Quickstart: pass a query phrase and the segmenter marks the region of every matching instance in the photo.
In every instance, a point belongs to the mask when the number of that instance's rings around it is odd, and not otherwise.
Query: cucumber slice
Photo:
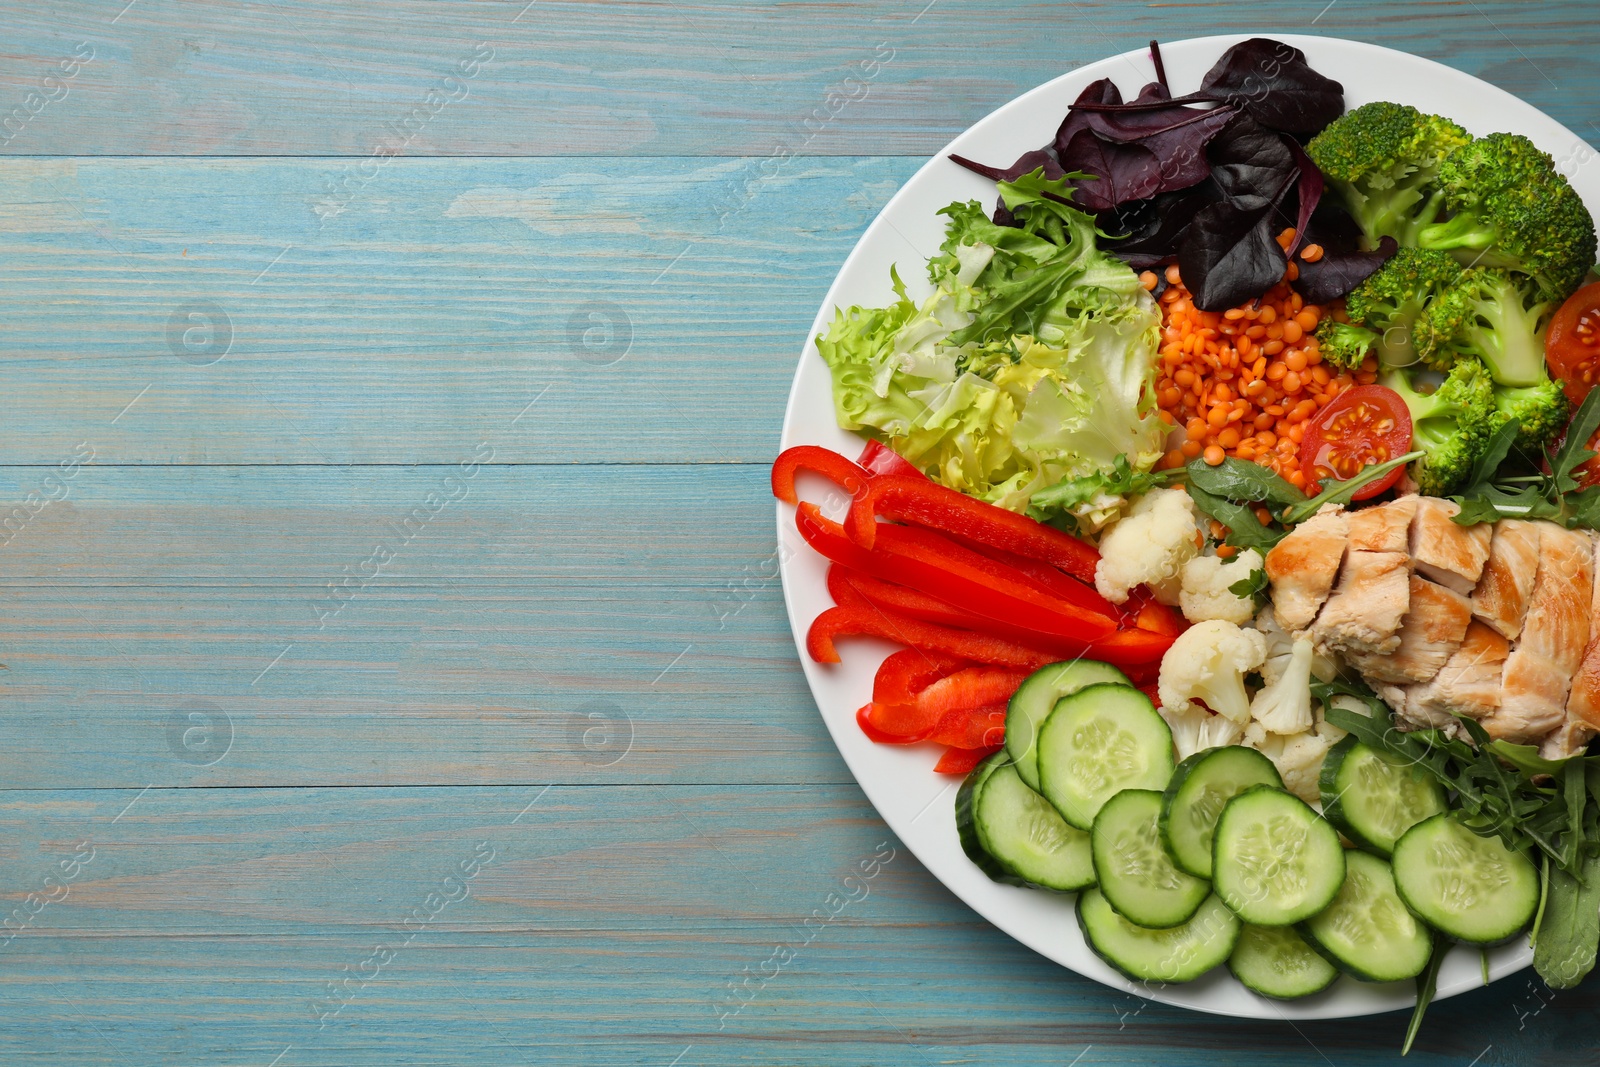
[[[1540,894],[1538,871],[1525,855],[1507,848],[1500,838],[1479,836],[1447,814],[1440,814],[1420,822],[1405,833],[1395,845],[1393,859],[1394,880],[1401,900],[1419,917],[1442,932],[1463,942],[1487,944],[1511,937],[1532,919]]]
[[[1178,765],[1165,791],[1160,820],[1161,834],[1166,847],[1180,869],[1198,877],[1209,879],[1212,874],[1212,844],[1216,821],[1228,801],[1253,785],[1282,786],[1281,777],[1271,760],[1256,750],[1239,745],[1196,752]]]
[[[965,853],[994,880],[1010,884],[1027,885],[1062,891],[1074,891],[1095,883],[1089,835],[1066,824],[1049,802],[1024,784],[1004,750],[988,758],[963,784],[957,796],[956,813],[958,830]]]
[[[1170,730],[1144,694],[1125,685],[1100,683],[1088,686],[1060,699],[1039,730],[1038,751],[1039,790],[1072,826],[1088,831],[1104,802],[1123,789],[1163,789],[1173,770],[1173,750]]]
[[[1213,840],[1213,877],[1216,894],[1244,921],[1265,926],[1282,926],[1301,921],[1321,911],[1333,899],[1345,877],[1345,852],[1333,827],[1296,796],[1271,786],[1252,786],[1228,802],[1218,820]]]
[[[1359,979],[1371,981],[1395,981],[1416,976],[1426,967],[1433,948],[1433,935],[1407,908],[1395,890],[1395,882],[1389,863],[1364,851],[1348,850],[1346,854],[1347,873],[1343,884],[1330,906],[1300,925],[1307,938],[1338,966]]]
[[[1324,816],[1351,841],[1368,850],[1389,858],[1398,839],[1414,824],[1446,810],[1446,792],[1435,778],[1399,759],[1366,746],[1351,735],[1341,740],[1326,756],[1319,781]]]
[[[1182,925],[1165,929],[1148,929],[1132,923],[1116,912],[1098,888],[1086,890],[1078,897],[1077,916],[1087,943],[1102,959],[1128,977],[1137,981],[1186,982],[1200,977],[1228,958],[1237,940],[1240,922],[1215,896],[1208,896],[1193,917]]]
[[[1104,897],[1122,915],[1135,924],[1149,928],[1172,928],[1190,919],[1211,891],[1208,882],[1177,869],[1162,844],[1159,829],[1163,795],[1152,790],[1126,789],[1109,799],[1096,815],[1091,836],[1094,872]]]
[[[1323,991],[1338,977],[1338,969],[1309,944],[1293,927],[1266,927],[1245,924],[1228,962],[1230,972],[1246,987],[1259,994],[1276,999],[1295,999]]]
[[[1039,789],[1035,742],[1038,729],[1060,698],[1091,684],[1112,683],[1131,686],[1130,679],[1115,666],[1093,660],[1076,660],[1047,665],[1030,675],[1015,692],[1009,702],[1005,725],[1005,746],[1023,780],[1030,788]]]

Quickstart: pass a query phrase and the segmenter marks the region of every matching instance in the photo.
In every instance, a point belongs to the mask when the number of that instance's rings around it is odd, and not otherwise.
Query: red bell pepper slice
[[[955,775],[966,775],[999,749],[1000,745],[974,750],[968,750],[956,748],[948,748],[934,767],[936,773]]]
[[[799,502],[795,485],[797,474],[802,471],[809,471],[823,476],[854,496],[864,491],[872,476],[863,468],[837,453],[819,446],[803,445],[789,448],[779,455],[773,464],[771,472],[771,485],[773,493],[778,499],[791,504]]]
[[[1116,617],[1093,604],[1099,596],[1084,587],[1081,595],[1064,596],[1011,567],[966,548],[929,530],[909,526],[881,525],[871,554],[882,559],[880,576],[908,585],[975,614],[1047,635],[1070,640],[1092,640],[1116,630]]]
[[[927,685],[916,697],[916,703],[927,710],[935,719],[954,710],[967,710],[1005,704],[1030,673],[996,667],[968,667],[956,671]]]
[[[873,698],[874,703],[890,705],[908,705],[914,703],[918,694],[937,681],[969,665],[967,660],[934,652],[927,652],[912,648],[891,654],[880,665],[874,679]]]
[[[859,727],[870,740],[880,744],[912,744],[926,739],[934,724],[927,723],[914,704],[896,705],[887,705],[874,702],[859,708],[856,716]]]
[[[1099,594],[1091,583],[1087,584],[1067,574],[1050,564],[992,547],[972,542],[963,545],[973,551],[1023,573],[1047,590],[1063,599],[1106,615],[1114,619],[1119,616],[1119,609]],[[961,543],[962,539],[951,535],[951,539]]]
[[[849,603],[875,604],[925,621],[961,628],[981,628],[982,620],[952,607],[944,602],[913,589],[877,579],[839,564],[831,564],[828,574],[828,588],[836,604],[845,606]]]
[[[942,716],[927,738],[932,741],[960,749],[977,749],[996,746],[1003,743],[1007,710],[1004,704],[969,709],[953,709]]]
[[[843,636],[874,636],[901,643],[923,651],[943,653],[972,661],[1031,671],[1060,659],[1057,654],[1017,644],[991,635],[949,628],[899,615],[880,608],[836,607],[825,610],[812,622],[807,635],[807,651],[816,662],[839,663],[835,640]]]
[[[1168,637],[1175,638],[1183,633],[1189,625],[1180,614],[1171,608],[1152,599],[1140,607],[1133,623],[1137,628]]]
[[[925,475],[907,460],[875,440],[870,439],[857,461],[862,468],[874,475],[886,475],[905,476],[926,479]]]
[[[879,517],[932,528],[1054,565],[1085,582],[1093,583],[1098,552],[1091,546],[1063,532],[1016,513],[975,499],[921,477],[884,476],[873,479],[863,492],[856,495],[846,522],[851,537],[865,548],[874,546]]]
[[[1115,631],[1116,622],[1112,616],[1060,599],[1017,571],[926,530],[887,525],[870,553],[846,539],[840,526],[825,519],[815,505],[805,501],[797,510],[796,525],[807,544],[832,561],[931,595],[957,609],[1039,635],[1031,644],[1092,641]]]
[[[1171,647],[1175,637],[1135,628],[1120,631],[1090,643],[1084,653],[1087,657],[1122,666],[1144,664],[1158,662],[1167,649]]]

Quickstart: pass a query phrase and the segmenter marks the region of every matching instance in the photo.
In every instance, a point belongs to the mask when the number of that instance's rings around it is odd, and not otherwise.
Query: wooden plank
[[[1442,60],[1521,94],[1576,130],[1587,128],[1597,83],[1583,27],[1593,27],[1593,7],[1583,0],[1423,2],[1387,7],[1381,21],[1357,4],[1314,5],[1279,0],[1245,6],[1222,0],[1158,6],[1156,19],[1130,18],[1128,6],[1111,0],[1021,5],[995,0],[961,3],[791,3],[762,5],[757,18],[742,0],[570,2],[396,0],[379,11],[353,0],[291,5],[234,0],[206,4],[108,0],[61,9],[9,0],[3,5],[6,43],[0,58],[0,114],[23,105],[64,58],[86,43],[95,57],[31,114],[0,152],[53,154],[318,154],[367,156],[381,142],[412,155],[765,155],[781,144],[804,155],[890,153],[926,156],[981,117],[1019,93],[1086,62],[1142,46],[1154,34],[1168,39],[1236,32],[1312,32],[1372,41]]]
[[[412,784],[551,782],[849,782],[800,673],[776,578],[773,510],[764,467],[594,467],[360,468],[103,467],[90,464],[63,482],[69,495],[22,522],[0,550],[1,748],[10,786]],[[35,468],[0,468],[0,519],[50,474]],[[225,759],[203,730],[186,735],[191,712],[232,740]]]
[[[771,459],[795,361],[830,279],[862,230],[915,164],[893,159],[826,160],[758,189],[721,219],[711,197],[730,179],[729,163],[687,159],[581,163],[564,160],[399,160],[324,221],[314,211],[338,164],[286,160],[10,160],[0,167],[0,277],[10,308],[0,340],[7,433],[0,440],[0,463],[53,463],[87,439],[103,463],[455,463],[489,438],[505,462],[613,462]]]
[[[33,890],[54,895],[7,944],[0,974],[0,1056],[7,1064],[164,1065],[176,1063],[343,1067],[403,1064],[818,1064],[989,1062],[1014,1064],[1226,1062],[1255,1066],[1313,1059],[1391,1061],[1405,1017],[1291,1025],[1210,1017],[1164,1007],[1074,977],[974,918],[891,839],[854,787],[645,787],[527,789],[0,791],[0,882],[13,909]],[[1463,1065],[1491,1048],[1495,1064],[1587,1064],[1596,994],[1588,989],[1535,1000],[1520,976],[1433,1007],[1416,1053],[1419,1063]],[[76,855],[76,878],[46,886],[43,877]]]

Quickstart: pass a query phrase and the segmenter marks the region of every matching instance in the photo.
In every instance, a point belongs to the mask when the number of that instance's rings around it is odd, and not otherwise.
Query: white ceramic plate
[[[843,643],[841,665],[816,665],[804,651],[804,634],[811,621],[832,603],[825,588],[826,561],[804,545],[793,524],[793,507],[778,504],[778,530],[786,606],[809,684],[832,737],[862,788],[890,827],[936,877],[980,915],[1022,943],[1083,976],[1156,1000],[1212,1013],[1257,1018],[1345,1018],[1412,1006],[1414,983],[1370,984],[1341,978],[1328,992],[1286,1004],[1257,997],[1222,969],[1194,983],[1153,988],[1130,982],[1103,963],[1085,944],[1074,917],[1074,897],[996,884],[967,860],[958,842],[952,809],[957,783],[933,772],[936,747],[874,745],[858,729],[854,712],[869,700],[875,669],[893,645],[856,639]],[[892,298],[888,271],[894,263],[917,297],[928,293],[924,261],[938,250],[945,229],[936,211],[953,200],[995,201],[994,185],[946,160],[951,151],[1000,167],[1050,140],[1072,101],[1094,80],[1109,76],[1129,99],[1155,75],[1148,55],[1141,50],[1092,63],[1022,95],[960,135],[912,177],[869,227],[839,272],[816,318],[801,357],[785,416],[781,445],[819,444],[854,457],[865,443],[834,422],[828,372],[810,338],[825,330],[837,307],[886,305]],[[1304,51],[1314,69],[1343,83],[1348,108],[1383,98],[1451,117],[1475,134],[1519,131],[1550,152],[1592,209],[1600,216],[1600,161],[1581,139],[1530,105],[1468,74],[1403,52],[1347,40],[1267,33]],[[1193,89],[1225,49],[1247,37],[1241,34],[1162,43],[1163,60],[1175,95]],[[1449,997],[1482,983],[1478,952],[1458,947],[1445,962],[1438,984],[1438,998]],[[1521,939],[1490,951],[1490,976],[1498,979],[1526,967],[1532,954]],[[802,485],[803,499],[822,500],[827,485]]]

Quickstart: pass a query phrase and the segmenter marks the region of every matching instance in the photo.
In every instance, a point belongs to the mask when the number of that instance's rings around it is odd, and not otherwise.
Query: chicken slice
[[[1408,710],[1431,721],[1439,715],[1450,716],[1456,712],[1479,720],[1491,714],[1500,706],[1504,663],[1510,651],[1507,640],[1483,623],[1474,621],[1468,625],[1461,645],[1433,678],[1425,683],[1409,687],[1407,697]]]
[[[1311,624],[1330,592],[1345,554],[1349,517],[1341,508],[1325,508],[1300,524],[1266,554],[1264,569],[1272,585],[1272,599],[1278,624],[1291,634],[1303,630]]]
[[[1596,730],[1586,723],[1569,718],[1566,722],[1544,738],[1540,743],[1539,755],[1545,759],[1560,760],[1583,752],[1589,741],[1596,735]]]
[[[1348,546],[1350,551],[1393,552],[1407,552],[1409,544],[1408,532],[1413,518],[1417,512],[1420,498],[1416,496],[1406,496],[1385,504],[1367,508],[1350,513],[1348,532]]]
[[[1410,595],[1409,557],[1402,552],[1352,551],[1347,553],[1337,586],[1312,625],[1312,633],[1317,645],[1335,652],[1385,654],[1393,652],[1400,644],[1399,626],[1409,607]]]
[[[1591,633],[1589,642],[1574,678],[1567,706],[1568,725],[1577,720],[1592,727],[1600,728],[1600,626],[1596,626],[1593,621],[1600,616],[1600,581],[1595,581],[1590,602]],[[1600,577],[1600,541],[1596,542],[1596,555],[1592,562],[1596,575]]]
[[[1519,641],[1506,660],[1501,706],[1482,723],[1491,736],[1519,742],[1539,739],[1564,724],[1570,686],[1589,642],[1593,576],[1593,540],[1586,534],[1567,530],[1553,523],[1539,522],[1539,566]]]
[[[1400,626],[1398,648],[1386,655],[1355,653],[1349,659],[1368,678],[1392,683],[1423,682],[1435,677],[1461,645],[1472,618],[1470,602],[1460,593],[1412,574],[1410,578],[1409,606]]]
[[[1539,550],[1539,524],[1530,521],[1507,519],[1494,523],[1489,557],[1471,597],[1475,616],[1509,640],[1515,640],[1520,634],[1537,573]]]
[[[1462,509],[1454,502],[1432,497],[1419,498],[1411,528],[1409,547],[1417,573],[1463,595],[1471,594],[1478,582],[1489,557],[1493,524],[1481,523],[1468,527],[1457,524],[1453,519]]]

